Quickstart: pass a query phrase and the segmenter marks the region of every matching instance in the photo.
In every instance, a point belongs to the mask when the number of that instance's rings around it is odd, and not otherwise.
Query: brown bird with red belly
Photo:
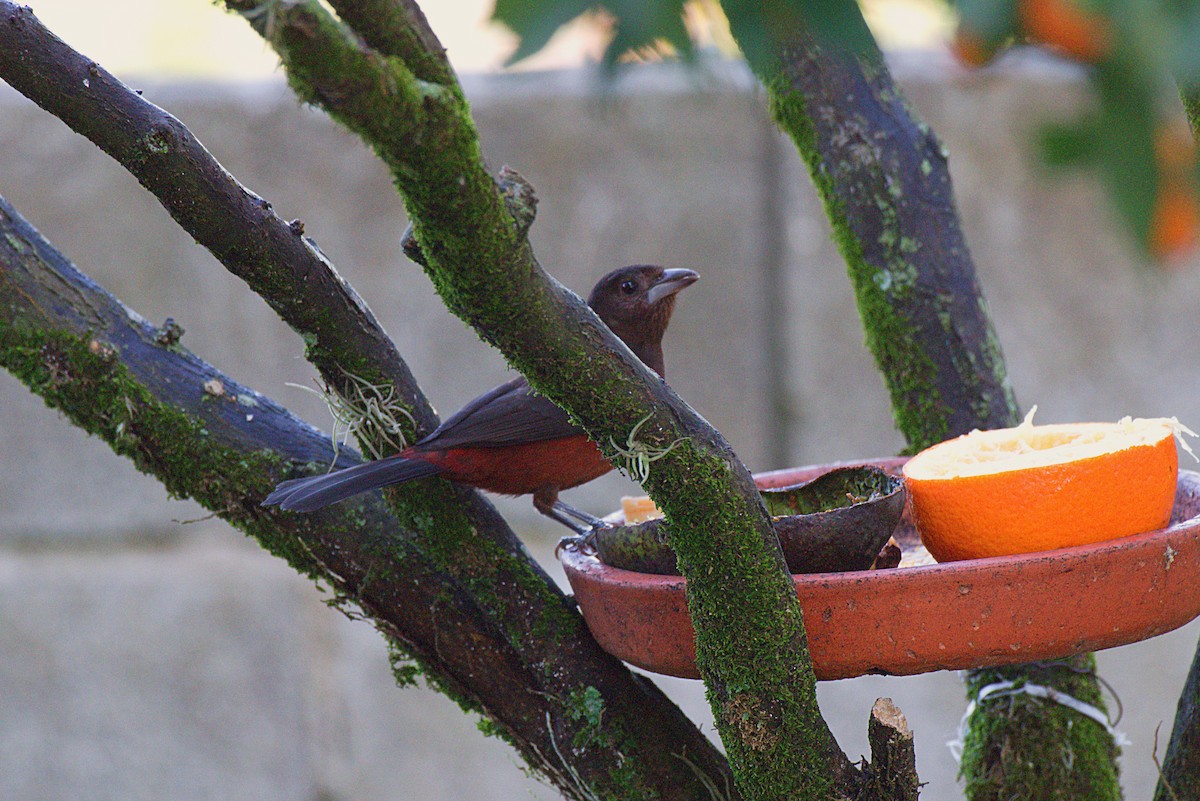
[[[263,502],[289,511],[311,511],[373,489],[434,475],[503,495],[532,494],[537,510],[581,532],[599,522],[557,500],[559,491],[583,484],[608,472],[612,466],[583,432],[554,403],[532,392],[524,377],[518,377],[476,398],[423,439],[395,455],[328,474],[283,481]],[[599,281],[589,296],[588,305],[646,366],[664,375],[662,340],[674,307],[676,293],[698,280],[698,274],[690,270],[640,265],[614,270]]]

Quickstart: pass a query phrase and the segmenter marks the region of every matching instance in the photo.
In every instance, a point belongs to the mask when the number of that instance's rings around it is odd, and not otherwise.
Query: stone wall
[[[191,503],[169,500],[158,485],[64,422],[5,373],[0,378],[0,799],[497,799],[552,798],[554,793],[527,780],[505,746],[475,734],[472,721],[432,692],[392,689],[382,642],[370,629],[326,609],[310,585]],[[611,267],[639,261],[691,267],[704,278],[682,296],[665,348],[671,384],[724,433],[752,469],[892,454],[903,445],[891,424],[886,392],[866,350],[847,280],[803,166],[766,118],[762,94],[738,68],[711,68],[696,76],[659,66],[606,85],[583,73],[475,78],[466,82],[492,166],[512,165],[536,186],[543,203],[531,236],[542,264],[581,294]],[[1200,425],[1197,264],[1156,272],[1138,266],[1095,182],[1081,175],[1049,176],[1031,163],[1028,140],[1038,123],[1087,104],[1079,74],[1046,61],[1009,61],[994,70],[965,76],[939,58],[912,55],[895,66],[912,104],[946,142],[964,222],[1022,405],[1041,404],[1041,422],[1167,415]],[[295,101],[281,82],[241,87],[144,84],[146,96],[180,116],[230,171],[288,218],[297,218],[371,305],[443,414],[507,376],[502,361],[442,308],[420,271],[398,253],[403,211],[380,164],[354,138]],[[153,322],[172,317],[186,328],[185,346],[324,427],[329,419],[319,403],[287,383],[312,384],[300,341],[175,225],[135,181],[55,120],[0,85],[0,192],[84,270]],[[851,757],[865,750],[865,721],[875,696],[894,696],[916,729],[925,800],[959,798],[948,749],[964,705],[955,675],[871,678],[821,685],[822,706]],[[1125,702],[1125,778],[1131,797],[1148,797],[1155,775],[1149,749],[1157,721],[1167,730],[1200,626],[1100,655],[1104,674]],[[548,563],[555,536],[520,498],[500,505]],[[567,496],[592,512],[608,511],[631,485],[613,475]],[[697,718],[708,718],[699,683],[663,682]],[[789,347],[773,364],[763,354],[781,336]]]

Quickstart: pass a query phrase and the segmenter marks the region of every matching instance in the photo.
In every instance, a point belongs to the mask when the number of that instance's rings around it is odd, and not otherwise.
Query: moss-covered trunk
[[[412,222],[411,253],[422,264],[446,306],[502,351],[539,392],[564,407],[618,465],[657,454],[643,485],[666,513],[682,572],[689,580],[689,605],[697,635],[697,659],[740,792],[749,798],[822,798],[848,789],[856,774],[820,717],[799,604],[759,496],[748,473],[721,436],[629,353],[579,299],[542,272],[524,236],[533,216],[532,195],[522,182],[511,179],[509,204],[484,167],[474,126],[459,86],[451,75],[419,77],[410,45],[430,37],[393,36],[373,29],[353,35],[342,23],[369,20],[360,3],[340,2],[341,22],[313,2],[273,3],[268,25],[259,8],[230,1],[230,7],[254,12],[251,22],[281,55],[292,87],[306,100],[319,105],[370,143],[391,170]],[[395,24],[417,30],[424,21],[400,17]]]
[[[857,58],[821,49],[810,41],[785,48],[780,69],[767,79],[772,113],[805,159],[834,230],[834,236],[847,265],[869,346],[889,388],[896,422],[913,451],[976,428],[1003,427],[1017,422],[1017,406],[1006,375],[1003,357],[957,217],[945,150],[933,132],[911,112],[878,52]]]
[[[1018,423],[1018,408],[1006,374],[1003,357],[955,208],[946,151],[932,130],[913,114],[874,45],[856,54],[823,48],[796,23],[785,30],[765,19],[756,19],[742,8],[732,27],[736,38],[760,36],[763,30],[775,32],[777,57],[752,64],[768,91],[774,118],[796,145],[823,201],[855,291],[867,341],[889,389],[895,418],[912,452],[976,428],[1006,427]],[[1119,797],[1113,739],[1101,725],[1073,711],[1027,696],[1016,696],[1003,711],[985,702],[975,706],[962,769],[971,799],[1083,797],[1114,800]],[[1035,677],[1062,691],[1101,705],[1095,674],[1017,666],[1005,671],[1019,682]],[[985,670],[969,677],[968,692],[972,698],[995,674]],[[1073,755],[1070,761],[1059,760],[1060,749],[1046,749],[1046,732],[1061,737],[1061,751]],[[1034,766],[1017,776],[1013,763]],[[1086,796],[1069,795],[1082,785],[1090,790]],[[1029,714],[1011,715],[1013,708],[1024,708]]]
[[[1200,642],[1199,642],[1178,702],[1176,714],[1162,765],[1160,780],[1155,790],[1154,801],[1175,801],[1179,799],[1200,798]],[[1195,140],[1200,143],[1200,86],[1192,84],[1180,86],[1183,105]]]

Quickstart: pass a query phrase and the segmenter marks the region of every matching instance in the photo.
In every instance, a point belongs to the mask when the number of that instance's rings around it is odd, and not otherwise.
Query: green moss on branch
[[[1110,733],[1098,722],[1069,707],[1021,692],[1020,688],[1027,685],[1046,686],[1105,712],[1105,707],[1095,676],[1095,659],[1090,653],[1069,660],[971,672],[967,684],[969,698],[977,700],[981,689],[998,682],[1013,682],[1013,689],[981,701],[964,742],[961,773],[966,780],[966,796],[973,801],[1075,801],[1079,799],[1113,800],[1122,798],[1115,761],[1119,752]]]
[[[868,343],[890,392],[894,416],[911,453],[968,430],[1016,425],[1019,415],[998,342],[957,217],[944,149],[930,130],[909,109],[877,51],[855,55],[826,51],[792,26],[778,62],[755,67],[768,90],[772,113],[807,162],[853,284]],[[1000,798],[1018,792],[1041,798],[1111,798],[1116,790],[1113,740],[1102,728],[1067,724],[1053,727],[1056,747],[1074,755],[1086,778],[1076,783],[1056,761],[1036,717],[1002,718],[986,706],[972,717],[970,758],[963,762],[969,788],[988,786]],[[1097,680],[1091,674],[1070,676],[1070,691],[1081,696],[1098,696]],[[999,754],[1009,762],[1030,766],[1029,783],[999,764]],[[732,18],[734,37],[753,36],[744,16]],[[1058,709],[1050,714],[1060,723],[1073,713]],[[1031,669],[1014,668],[1009,674],[1028,676]],[[1085,785],[1096,793],[1071,795]]]
[[[931,131],[911,113],[878,54],[858,58],[823,51],[811,42],[786,48],[778,71],[762,77],[768,88],[771,109],[781,128],[790,135],[809,168],[851,277],[868,343],[888,387],[897,424],[914,451],[969,430],[1016,424],[1017,410],[998,343],[958,221],[943,148]]]
[[[554,738],[571,740],[582,723],[569,715],[565,695],[576,686],[595,686],[603,693],[609,726],[635,743],[613,774],[614,756],[598,745],[566,752],[570,771],[602,790],[618,777],[626,788],[634,775],[647,798],[692,799],[704,792],[702,782],[672,755],[682,748],[712,776],[725,775],[725,761],[665,697],[650,697],[632,676],[588,637],[582,621],[514,540],[487,539],[486,557],[469,550],[443,553],[441,560],[458,562],[459,574],[448,576],[421,546],[438,534],[435,509],[440,488],[449,494],[448,509],[460,518],[477,508],[476,522],[494,532],[505,529],[493,510],[468,491],[447,484],[427,486],[421,533],[407,529],[387,513],[377,497],[366,496],[311,515],[283,514],[257,505],[290,462],[322,469],[330,458],[328,441],[263,397],[221,375],[137,319],[63,259],[0,198],[0,352],[5,363],[85,429],[101,435],[149,471],[162,475],[173,493],[194,497],[333,590],[335,606],[353,603],[426,671],[429,682],[468,709],[489,715],[494,730],[516,745],[533,768],[560,779],[564,765],[550,757]],[[528,632],[550,631],[556,637],[532,641]],[[247,418],[243,401],[256,406],[252,424]],[[508,614],[502,625],[495,624],[496,609]],[[466,526],[480,540],[484,531]]]
[[[279,3],[273,30],[262,29],[280,53],[298,92],[365,137],[387,163],[403,195],[425,269],[448,308],[468,322],[527,376],[534,387],[564,407],[611,456],[640,423],[639,440],[657,449],[681,439],[691,443],[657,462],[646,485],[672,521],[696,606],[699,656],[723,738],[738,769],[739,785],[750,797],[825,797],[830,779],[829,762],[847,765],[816,711],[812,676],[794,668],[808,661],[801,614],[767,518],[749,475],[720,436],[641,365],[580,300],[544,275],[485,167],[470,112],[457,87],[423,85],[405,66],[366,51],[313,3]],[[771,731],[771,747],[763,749],[759,731]],[[805,746],[819,742],[816,761]]]

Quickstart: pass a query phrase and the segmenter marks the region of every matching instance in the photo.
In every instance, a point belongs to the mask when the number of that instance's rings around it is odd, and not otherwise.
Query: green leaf
[[[960,25],[986,42],[998,44],[1006,40],[1016,32],[1016,0],[957,0],[953,5],[959,16]]]
[[[1100,147],[1098,140],[1099,135],[1094,121],[1089,117],[1073,123],[1052,123],[1044,125],[1038,133],[1038,150],[1043,161],[1051,167],[1061,167],[1094,166],[1097,160]]]
[[[586,0],[497,0],[493,13],[492,19],[503,24],[519,36],[520,42],[518,48],[505,64],[510,65],[537,53],[544,47],[558,29],[597,5]]]
[[[873,58],[877,52],[876,44],[857,4],[851,0],[725,0],[722,5],[738,43],[754,71],[761,76],[773,72],[783,47],[801,42],[800,33],[806,34],[823,47]]]
[[[966,58],[977,65],[986,62],[1016,39],[1018,33],[1017,0],[959,0],[953,3],[959,19],[956,35],[956,44],[961,58]]]
[[[605,63],[611,65],[624,53],[641,51],[647,49],[657,49],[656,44],[666,42],[682,55],[690,57],[693,51],[691,39],[683,23],[684,0],[654,0],[650,2],[638,2],[634,0],[616,0],[604,6],[617,20],[616,33],[605,54]]]
[[[614,37],[604,56],[605,63],[611,65],[624,53],[660,48],[661,43],[668,43],[682,56],[691,57],[694,46],[683,23],[684,0],[611,0],[606,3],[595,3],[584,0],[498,0],[492,18],[506,25],[522,39],[509,64],[521,60],[541,50],[559,28],[589,10],[605,10],[616,20]],[[795,40],[802,27],[822,45],[856,53],[875,53],[875,42],[857,4],[851,0],[727,0],[722,6],[738,36],[739,45],[754,68],[761,72],[773,64],[784,44]]]
[[[740,49],[756,74],[761,75],[767,74],[774,69],[774,65],[779,56],[776,37],[772,36],[772,24],[767,22],[767,17],[771,10],[771,3],[760,4],[751,0],[726,0],[722,5]],[[781,30],[795,26],[783,21],[773,25]]]
[[[1124,68],[1104,67],[1095,71],[1093,79],[1099,96],[1100,108],[1096,138],[1101,178],[1105,182],[1119,214],[1146,252],[1158,189],[1158,171],[1155,156],[1154,140],[1160,118],[1156,101],[1161,83],[1126,64]]]

